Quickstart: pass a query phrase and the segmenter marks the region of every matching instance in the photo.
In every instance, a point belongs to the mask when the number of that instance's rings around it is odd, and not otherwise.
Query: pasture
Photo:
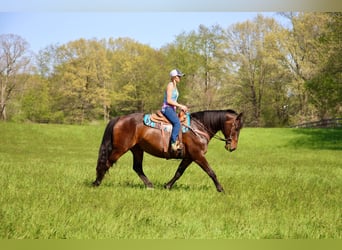
[[[342,200],[342,129],[278,129],[242,128],[237,152],[229,153],[224,148],[224,143],[214,139],[210,142],[207,158],[226,192],[222,194],[217,192],[210,178],[197,165],[192,164],[171,190],[165,190],[162,185],[173,177],[180,161],[159,159],[145,154],[144,163],[145,172],[156,187],[152,190],[146,189],[141,181],[132,169],[132,158],[129,152],[121,158],[105,177],[100,187],[93,188],[90,183],[94,181],[98,149],[101,141],[105,125],[95,125],[83,126],[0,123],[0,183],[1,187],[0,206],[0,239],[225,239],[342,239],[342,220],[341,216]]]

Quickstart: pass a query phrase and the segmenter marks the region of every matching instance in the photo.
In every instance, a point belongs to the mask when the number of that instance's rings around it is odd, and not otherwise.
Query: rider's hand
[[[183,105],[181,105],[180,109],[181,107],[181,111],[182,110],[185,112],[189,111],[188,110],[187,106]]]

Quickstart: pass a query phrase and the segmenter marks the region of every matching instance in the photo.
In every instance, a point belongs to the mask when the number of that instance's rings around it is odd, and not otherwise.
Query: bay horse
[[[170,190],[174,184],[182,175],[189,165],[193,162],[197,163],[209,176],[213,181],[218,192],[223,192],[224,190],[217,178],[215,173],[209,165],[205,157],[207,150],[209,141],[214,137],[219,139],[225,142],[225,148],[230,152],[234,151],[237,147],[240,130],[243,126],[242,117],[242,113],[239,114],[232,110],[210,110],[190,113],[191,120],[189,130],[182,134],[183,152],[181,157],[175,155],[170,148],[166,155],[163,149],[163,140],[161,130],[146,126],[143,122],[144,113],[135,113],[121,116],[114,118],[107,124],[100,147],[99,152],[96,170],[96,179],[93,183],[94,186],[99,186],[104,176],[111,166],[124,154],[130,150],[133,155],[133,168],[147,188],[153,188],[153,185],[144,173],[142,164],[144,152],[160,158],[182,158],[181,162],[174,176],[164,187]],[[220,130],[225,138],[220,138],[215,134]]]

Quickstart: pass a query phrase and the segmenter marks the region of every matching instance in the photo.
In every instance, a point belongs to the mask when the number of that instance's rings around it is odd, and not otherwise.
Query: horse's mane
[[[191,118],[198,120],[201,123],[207,128],[214,132],[223,129],[223,126],[226,119],[226,114],[228,113],[234,115],[238,115],[238,113],[233,110],[229,109],[227,110],[212,110],[202,111],[191,113]]]

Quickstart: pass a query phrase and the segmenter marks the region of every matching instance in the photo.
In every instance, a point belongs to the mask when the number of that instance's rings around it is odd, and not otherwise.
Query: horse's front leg
[[[190,159],[183,159],[180,164],[173,178],[167,183],[163,186],[167,189],[171,189],[174,184],[182,175],[188,166],[191,164],[192,160]]]
[[[220,183],[219,182],[215,173],[210,167],[205,157],[204,156],[195,160],[195,161],[210,177],[213,181],[215,185],[218,192],[224,192],[224,190]]]

